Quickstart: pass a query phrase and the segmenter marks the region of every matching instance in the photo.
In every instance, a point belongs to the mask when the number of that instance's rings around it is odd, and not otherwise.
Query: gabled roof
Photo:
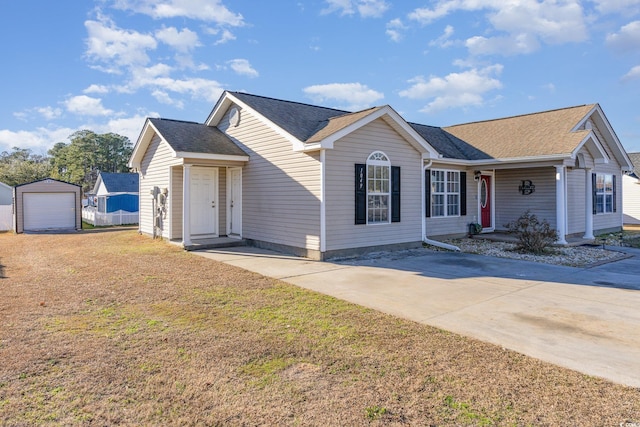
[[[176,152],[181,152],[228,155],[246,156],[246,153],[240,148],[226,135],[217,128],[193,122],[156,118],[150,118],[149,120],[164,139],[171,147]]]
[[[290,101],[276,99],[239,92],[228,92],[249,106],[263,116],[280,127],[294,137],[301,141],[306,141],[313,135],[319,132],[329,121],[329,119],[351,113],[347,111]]]
[[[138,193],[139,189],[139,175],[136,173],[116,173],[100,172],[94,188],[94,193],[97,191],[101,182],[104,184],[105,188],[108,193]]]
[[[129,162],[129,167],[138,168],[146,150],[152,139],[154,134],[158,134],[170,147],[173,152],[174,157],[180,158],[191,157],[247,161],[249,156],[225,134],[217,128],[203,124],[192,122],[158,118],[148,118],[135,146]]]
[[[636,177],[640,178],[640,152],[635,152],[637,153],[628,153],[628,155],[633,165],[633,169],[632,172]]]
[[[469,160],[482,160],[491,158],[489,155],[476,148],[452,134],[439,127],[410,123],[410,124],[421,136],[445,158]]]
[[[508,159],[524,157],[534,157],[560,155],[572,155],[575,150],[589,134],[589,130],[574,130],[575,126],[585,118],[594,108],[596,104],[592,104],[511,117],[444,127],[443,130],[464,141],[492,158],[499,159]]]
[[[383,120],[404,138],[407,142],[424,155],[428,153],[432,156],[437,156],[436,152],[394,109],[387,105],[375,107],[352,113],[346,111],[290,101],[276,99],[239,92],[230,92],[226,91],[222,96],[212,111],[205,123],[210,126],[217,126],[228,109],[234,104],[253,110],[259,119],[286,138],[291,141],[294,151],[312,151],[320,149],[331,149],[336,140],[379,118]]]

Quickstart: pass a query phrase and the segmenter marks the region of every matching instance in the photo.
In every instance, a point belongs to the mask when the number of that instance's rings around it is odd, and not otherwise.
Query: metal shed
[[[16,186],[15,191],[14,228],[17,234],[27,231],[60,230],[78,230],[82,229],[81,208],[81,186],[53,179],[48,178],[43,180]]]

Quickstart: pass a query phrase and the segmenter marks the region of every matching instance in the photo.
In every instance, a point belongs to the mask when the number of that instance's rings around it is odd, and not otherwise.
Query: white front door
[[[190,217],[190,226],[191,236],[196,238],[213,237],[217,237],[218,233],[218,168],[194,167],[191,169],[190,192],[190,200],[191,204]]]
[[[234,168],[229,170],[229,182],[230,180],[229,189],[229,235],[241,236],[242,232],[242,168]]]

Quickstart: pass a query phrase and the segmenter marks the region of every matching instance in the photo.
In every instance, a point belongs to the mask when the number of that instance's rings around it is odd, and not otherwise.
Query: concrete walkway
[[[331,262],[320,262],[250,247],[241,247],[193,252],[197,254],[387,313],[493,343],[558,365],[634,387],[640,387],[640,250],[623,248],[632,257],[589,269],[565,267],[461,253],[435,252],[424,250],[381,254],[377,257]]]

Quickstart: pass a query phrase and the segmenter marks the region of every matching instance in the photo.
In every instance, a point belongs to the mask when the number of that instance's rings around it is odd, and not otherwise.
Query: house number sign
[[[519,191],[524,195],[528,195],[532,194],[535,190],[535,186],[532,182],[531,180],[523,180],[522,179],[520,187],[519,185]]]

